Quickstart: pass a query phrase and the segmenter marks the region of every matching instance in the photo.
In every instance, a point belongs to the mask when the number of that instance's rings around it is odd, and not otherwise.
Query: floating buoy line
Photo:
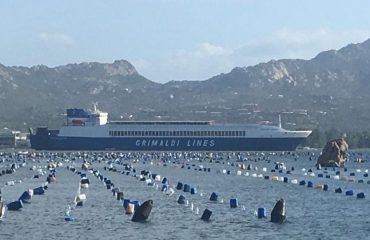
[[[70,213],[78,207],[82,207],[87,199],[90,181],[89,176],[93,175],[102,182],[104,186],[122,206],[133,222],[147,221],[154,205],[154,201],[150,199],[141,203],[141,201],[124,195],[124,191],[113,183],[110,179],[84,160],[89,158],[92,163],[97,162],[106,163],[104,170],[118,174],[124,177],[133,177],[147,186],[154,191],[162,192],[172,201],[176,201],[179,205],[187,208],[196,215],[200,215],[200,209],[204,210],[200,218],[206,222],[212,219],[212,214],[217,213],[217,205],[226,205],[233,209],[240,209],[245,213],[249,212],[262,219],[267,217],[267,209],[262,204],[254,209],[246,209],[241,198],[234,194],[229,195],[224,193],[220,195],[216,192],[205,193],[200,185],[194,184],[185,179],[171,179],[171,183],[177,183],[177,185],[171,184],[169,178],[156,173],[152,173],[150,167],[139,171],[133,166],[154,165],[164,167],[172,167],[186,171],[192,170],[200,173],[218,175],[231,176],[255,178],[276,183],[297,185],[309,189],[317,189],[323,192],[330,192],[348,197],[354,196],[358,199],[366,199],[366,191],[356,190],[357,186],[365,186],[370,183],[368,176],[368,169],[358,168],[353,169],[341,168],[315,168],[311,169],[288,167],[280,160],[286,157],[300,159],[300,154],[290,153],[286,155],[257,153],[253,154],[235,154],[227,153],[223,154],[177,153],[170,154],[166,153],[84,153],[56,154],[40,153],[38,160],[34,155],[29,160],[40,163],[49,157],[48,161],[54,162],[59,160],[64,161],[68,157],[70,162],[84,161],[80,172],[73,167],[66,168],[80,176],[74,201],[66,206],[65,221],[75,221],[74,217]],[[36,195],[42,195],[51,183],[56,182],[56,163],[50,163],[46,166],[33,166],[29,169],[35,173],[30,177],[5,182],[2,188],[9,187],[26,182],[32,178],[42,178],[46,175],[46,181],[39,186],[32,189],[26,189],[16,201],[5,203],[3,198],[0,207],[0,217],[4,216],[5,205],[10,210],[19,210]],[[279,199],[271,212],[271,222],[286,222],[285,203],[284,199]],[[24,157],[18,165],[9,165],[0,171],[1,176],[15,173],[18,166],[24,167],[27,165]],[[308,153],[305,157],[309,156],[310,161],[315,161],[316,157]],[[362,162],[370,160],[368,156],[361,155]],[[207,202],[218,202],[212,209]],[[279,161],[273,161],[271,155],[275,158],[279,156]],[[115,166],[123,166],[123,170],[117,170]],[[258,166],[253,166],[253,162],[259,162]],[[277,221],[273,220],[272,214],[276,217]],[[267,162],[265,166],[261,166],[263,162]],[[356,186],[353,190],[350,186]],[[45,174],[48,168],[49,173]]]

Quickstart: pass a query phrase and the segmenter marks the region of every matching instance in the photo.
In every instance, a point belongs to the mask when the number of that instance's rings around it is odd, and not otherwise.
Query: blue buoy
[[[31,200],[31,196],[29,192],[27,191],[23,192],[23,193],[18,200],[22,200],[22,202],[29,202]]]
[[[80,176],[81,178],[86,177],[86,173],[81,173]]]
[[[285,172],[287,173],[285,174],[291,174],[291,171],[289,170]]]
[[[74,218],[70,216],[66,216],[65,219],[65,221],[75,221],[75,218]]]
[[[330,179],[330,175],[326,175],[326,178],[329,179]]]
[[[329,185],[325,184],[323,186],[323,191],[328,191],[328,186]]]
[[[364,180],[363,179],[359,179],[358,182],[359,183],[364,183]]]
[[[353,196],[353,194],[354,194],[352,190],[349,190],[345,192],[345,195],[348,196]]]
[[[300,183],[298,184],[303,186],[307,183],[303,180],[299,182]]]
[[[111,184],[106,184],[106,187],[108,190],[111,189]]]
[[[22,200],[17,200],[19,201],[15,201],[8,204],[7,205],[8,210],[13,211],[19,210],[19,209],[23,208],[23,204]]]
[[[217,201],[218,200],[218,196],[214,191],[211,195],[209,200],[212,201]]]
[[[163,192],[167,191],[168,187],[168,185],[164,184],[163,183],[161,190]]]
[[[168,180],[165,176],[162,180],[162,184],[166,184],[167,185],[168,184]]]
[[[283,180],[284,183],[288,183],[288,177],[284,177]]]
[[[271,169],[271,172],[276,172],[275,169]]]
[[[365,194],[362,192],[357,194],[357,198],[361,199],[365,198]]]
[[[186,192],[190,192],[190,185],[188,184],[184,184],[184,186],[183,191]]]
[[[116,196],[117,198],[115,199],[119,200],[123,200],[124,196],[124,195],[122,191],[118,191],[116,194]]]
[[[230,208],[237,208],[238,206],[238,199],[236,198],[232,198],[234,199],[230,199]]]
[[[83,184],[90,184],[90,182],[88,178],[84,178],[80,180],[80,183]]]
[[[185,204],[185,196],[181,195],[180,195],[177,202],[180,204]]]
[[[34,195],[40,195],[44,194],[45,190],[44,191],[44,187],[40,187],[33,189]]]
[[[364,177],[368,177],[368,173],[364,173],[363,177],[364,175]]]
[[[340,175],[340,171],[336,171],[335,175],[336,173],[336,175]]]
[[[263,179],[269,180],[269,176],[267,175],[263,177],[265,178]]]
[[[337,188],[336,190],[335,188],[335,193],[342,193],[342,189],[341,188]]]
[[[197,188],[193,187],[192,189],[191,187],[190,193],[193,194],[197,194]]]
[[[313,186],[313,182],[309,181],[308,180],[307,186],[308,188],[312,188]]]
[[[134,209],[136,210],[139,206],[140,208],[141,202],[139,200],[131,200],[130,203],[134,205]]]
[[[210,209],[205,209],[201,217],[201,220],[205,221],[209,221],[212,214],[212,211],[208,210]]]
[[[265,218],[266,216],[266,208],[258,208],[257,214],[258,218]]]
[[[182,190],[183,186],[184,185],[180,182],[179,181],[176,187],[177,190]]]
[[[344,168],[344,172],[347,172],[348,169],[346,168]]]
[[[207,171],[210,172],[211,172],[211,168],[208,168]]]
[[[355,176],[355,173],[350,173],[350,176]]]
[[[323,174],[318,174],[318,176],[317,174],[318,178],[323,178]]]
[[[123,205],[124,209],[127,209],[128,205],[131,201],[130,199],[124,199],[123,201]]]

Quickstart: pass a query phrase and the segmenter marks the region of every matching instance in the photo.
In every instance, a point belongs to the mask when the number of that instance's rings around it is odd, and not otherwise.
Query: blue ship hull
[[[299,144],[303,142],[306,138],[264,138],[226,137],[211,138],[201,137],[113,137],[96,138],[80,137],[62,137],[55,135],[35,135],[31,134],[30,138],[31,142],[31,147],[36,150],[78,150],[101,151],[294,151]]]

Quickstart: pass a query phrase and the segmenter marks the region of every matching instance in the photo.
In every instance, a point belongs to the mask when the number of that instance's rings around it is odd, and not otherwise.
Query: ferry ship
[[[281,122],[279,116],[279,126],[240,124],[217,124],[213,121],[108,121],[108,113],[99,111],[94,106],[94,110],[90,111],[75,108],[71,109],[67,109],[67,123],[59,130],[50,130],[46,127],[38,127],[35,132],[30,128],[30,138],[31,148],[38,150],[62,150],[71,151],[78,150],[101,151],[294,151],[298,145],[304,141],[312,131],[292,131],[286,130],[281,127]]]

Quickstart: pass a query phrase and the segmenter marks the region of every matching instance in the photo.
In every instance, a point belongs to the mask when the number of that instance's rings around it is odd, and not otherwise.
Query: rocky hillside
[[[163,84],[153,82],[140,75],[129,62],[122,60],[110,64],[94,63],[72,64],[51,68],[45,66],[23,67],[9,67],[0,65],[0,127],[7,127],[24,130],[31,126],[45,125],[57,127],[63,124],[65,107],[91,107],[93,103],[98,102],[99,108],[110,113],[111,119],[132,119],[151,120],[155,119],[208,120],[213,119],[219,122],[237,122],[254,123],[261,122],[277,124],[278,114],[282,114],[283,126],[289,129],[304,128],[313,128],[328,129],[332,127],[348,130],[368,129],[370,119],[370,40],[358,44],[351,44],[339,50],[332,50],[320,53],[312,60],[288,59],[278,60],[247,67],[236,67],[228,73],[219,75],[203,81],[173,81]]]

